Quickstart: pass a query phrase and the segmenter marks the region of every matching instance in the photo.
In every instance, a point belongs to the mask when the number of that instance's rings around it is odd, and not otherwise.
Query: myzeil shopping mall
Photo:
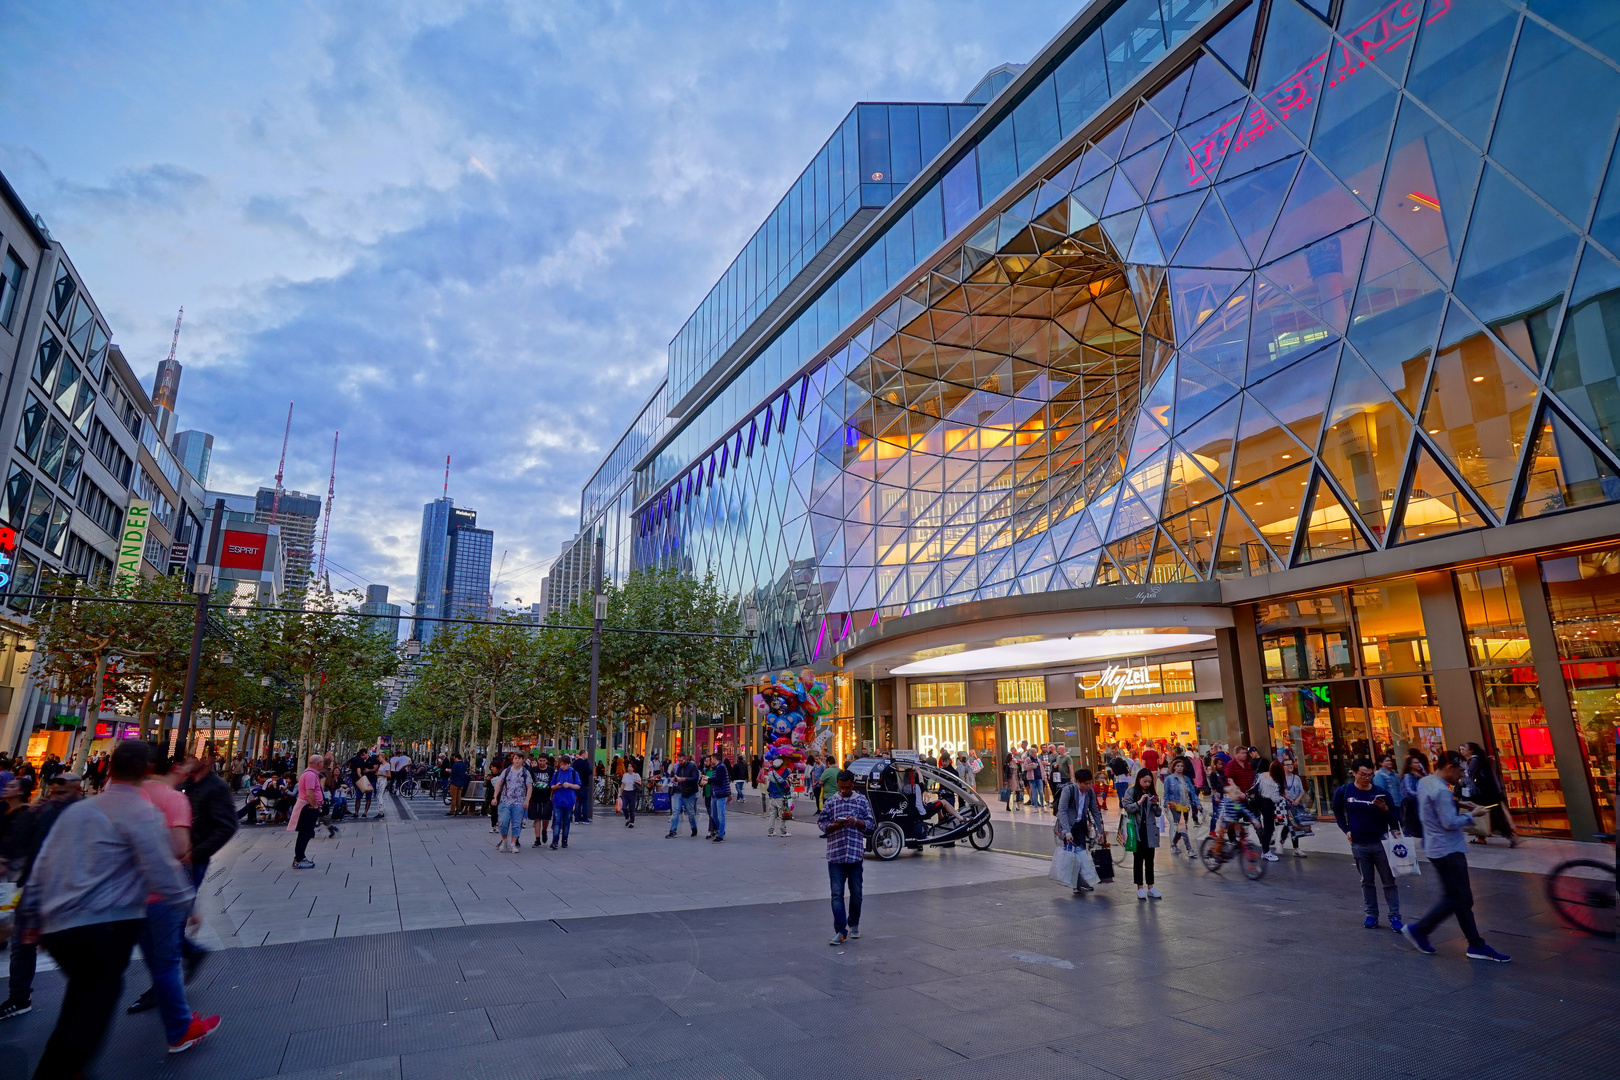
[[[715,575],[758,627],[755,667],[763,675],[810,666],[832,687],[839,756],[889,748],[977,750],[981,788],[994,789],[1009,745],[1066,743],[1089,764],[1103,748],[1244,743],[1292,755],[1325,787],[1358,755],[1481,742],[1498,756],[1520,830],[1581,838],[1613,827],[1620,646],[1620,168],[1610,167],[1620,114],[1620,5],[1479,0],[1119,0],[1088,3],[1028,65],[997,68],[959,104],[857,104],[671,343],[668,376],[584,490],[582,529],[606,536],[609,574],[652,565]],[[688,715],[651,734],[661,750],[759,747],[748,687],[728,715]]]

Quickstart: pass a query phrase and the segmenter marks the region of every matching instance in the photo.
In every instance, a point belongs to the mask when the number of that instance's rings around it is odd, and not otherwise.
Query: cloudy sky
[[[387,583],[399,602],[412,598],[422,503],[440,495],[445,454],[453,456],[450,495],[496,532],[497,600],[538,599],[539,576],[577,526],[580,485],[664,371],[667,340],[856,100],[959,100],[990,66],[1029,59],[1079,7],[1078,0],[1008,4],[955,0],[462,3],[446,0],[305,4],[254,2],[128,4],[0,1],[0,168],[68,250],[138,374],[147,380],[167,349],[176,307],[185,306],[179,422],[216,434],[211,487],[249,492],[273,479],[288,400],[296,400],[286,485],[323,493],[334,428],[343,431],[329,556],[335,587]]]

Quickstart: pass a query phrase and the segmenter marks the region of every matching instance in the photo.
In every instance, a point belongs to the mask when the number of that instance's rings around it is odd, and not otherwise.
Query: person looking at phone
[[[1374,877],[1375,870],[1381,882],[1388,910],[1390,928],[1398,933],[1403,927],[1399,910],[1399,892],[1382,840],[1392,830],[1399,831],[1400,817],[1388,793],[1374,785],[1375,770],[1372,761],[1359,757],[1352,765],[1352,781],[1340,787],[1334,794],[1333,807],[1337,824],[1350,839],[1354,861],[1360,875],[1365,914],[1364,928],[1373,929],[1379,926],[1379,912]]]

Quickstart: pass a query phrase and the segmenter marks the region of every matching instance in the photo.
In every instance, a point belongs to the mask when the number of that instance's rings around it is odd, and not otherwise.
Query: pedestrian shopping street
[[[1482,933],[1515,960],[1509,965],[1468,963],[1453,924],[1435,935],[1440,955],[1424,958],[1388,929],[1363,930],[1357,877],[1346,854],[1282,859],[1257,883],[1160,855],[1161,902],[1138,902],[1125,864],[1117,881],[1081,898],[1047,879],[1044,859],[960,847],[867,864],[863,938],[832,948],[821,843],[808,823],[786,840],[766,838],[761,817],[734,813],[725,846],[682,835],[664,840],[667,818],[644,817],[633,832],[609,814],[574,830],[571,850],[498,855],[484,818],[447,819],[420,798],[416,817],[353,824],[310,847],[316,871],[289,870],[291,833],[247,828],[234,839],[203,890],[211,925],[233,946],[205,963],[191,989],[193,1007],[223,1016],[221,1031],[192,1053],[169,1059],[155,1013],[118,1017],[99,1065],[101,1076],[414,1080],[552,1077],[765,1080],[897,1078],[1456,1077],[1460,1037],[1472,1076],[1591,1079],[1614,1074],[1620,949],[1561,929],[1547,911],[1537,874],[1475,869],[1473,883]],[[26,1076],[55,1018],[62,986],[55,971],[40,972],[33,1011],[1,1028],[0,1080]],[[1403,914],[1421,914],[1437,891],[1429,872],[1401,883]],[[126,1001],[148,982],[138,961],[126,976]],[[1047,826],[1031,823],[1007,828],[1023,837]]]

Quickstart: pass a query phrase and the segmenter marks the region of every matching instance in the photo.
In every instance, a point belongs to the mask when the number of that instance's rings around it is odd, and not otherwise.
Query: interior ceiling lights
[[[1158,633],[1082,635],[974,649],[948,655],[929,658],[893,668],[890,674],[903,676],[962,673],[1036,666],[1087,660],[1134,656],[1191,646],[1212,640],[1214,635],[1190,633]]]

